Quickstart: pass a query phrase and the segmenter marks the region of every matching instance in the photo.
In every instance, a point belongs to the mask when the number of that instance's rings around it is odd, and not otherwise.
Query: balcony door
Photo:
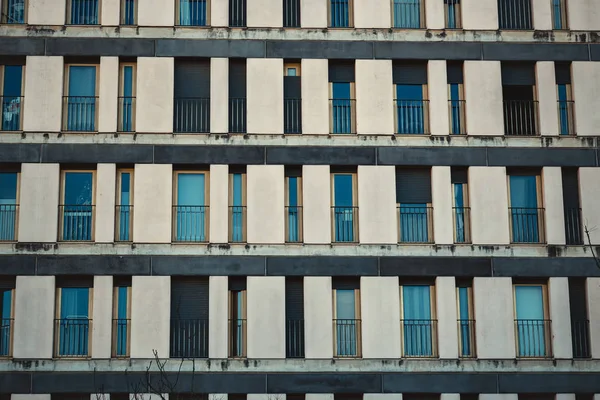
[[[1,129],[4,131],[19,131],[21,128],[21,122],[22,88],[23,65],[8,65],[3,67],[2,98],[2,125]]]
[[[352,242],[356,240],[355,238],[354,191],[354,175],[350,173],[334,174],[333,179],[333,201],[334,239],[335,242]]]
[[[517,322],[518,357],[542,357],[546,356],[546,330],[544,306],[544,287],[541,285],[519,285],[515,287],[516,318]]]
[[[96,109],[96,66],[70,66],[68,70],[68,96],[66,100],[67,111],[67,131],[79,131],[86,132],[95,131]]]
[[[510,175],[510,196],[511,216],[512,234],[513,242],[518,243],[536,243],[540,241],[539,221],[538,212],[537,177],[534,175]]]
[[[336,356],[341,357],[355,357],[359,355],[358,346],[359,341],[358,337],[359,327],[358,323],[359,319],[357,315],[359,305],[357,299],[357,289],[336,289],[335,292],[334,304]]]
[[[177,194],[175,241],[200,242],[206,241],[207,225],[207,214],[205,184],[205,173],[179,173],[177,176]]]
[[[0,357],[6,357],[10,355],[11,346],[12,338],[11,340],[12,317],[13,304],[12,300],[13,294],[13,288],[4,287],[0,287]]]
[[[66,171],[63,176],[63,193],[62,214],[62,240],[67,241],[87,241],[92,240],[93,236],[94,173],[90,171],[88,172],[72,172]]]
[[[58,346],[58,356],[67,357],[88,356],[89,326],[90,294],[90,289],[81,287],[65,287],[60,289],[60,304]]]
[[[17,172],[5,172],[0,174],[0,241],[13,241],[16,237],[17,213],[18,174]]]
[[[431,291],[429,285],[406,285],[402,287],[402,295],[403,305],[402,309],[403,317],[403,340],[404,356],[409,357],[431,357],[434,355],[433,342],[433,324],[431,308]]]

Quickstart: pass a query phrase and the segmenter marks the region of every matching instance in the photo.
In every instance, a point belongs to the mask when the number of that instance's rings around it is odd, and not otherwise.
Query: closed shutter
[[[578,169],[574,168],[562,168],[562,175],[563,197],[564,209],[569,210],[578,209],[580,204],[579,199]]]
[[[398,169],[396,172],[396,193],[397,203],[406,204],[418,204],[431,203],[431,172],[429,168],[418,168],[413,169]]]
[[[555,63],[555,74],[556,84],[562,85],[571,84],[571,65],[564,63]]]
[[[454,62],[448,62],[447,67],[447,84],[463,84],[463,64]]]
[[[354,62],[338,62],[330,61],[329,66],[329,82],[338,82],[342,83],[347,82],[355,82],[355,67]]]
[[[535,73],[535,69],[534,64],[526,63],[515,63],[513,64],[502,64],[502,85],[513,85],[517,86],[522,85],[536,85]]]
[[[171,319],[208,319],[209,303],[209,283],[208,278],[196,278],[192,279],[188,278],[172,278],[171,285]]]
[[[229,64],[229,98],[246,98],[246,61],[238,59],[230,59]]]
[[[56,277],[56,287],[63,288],[93,288],[93,276],[65,276],[61,277]]]
[[[334,277],[332,281],[332,288],[335,290],[354,290],[360,288],[360,277]]]
[[[228,284],[229,290],[235,291],[239,291],[246,290],[246,277],[242,277],[232,276],[228,278]]]
[[[304,299],[303,278],[293,278],[287,277],[285,283],[285,297],[286,319],[291,320],[297,320],[299,321],[304,319]]]
[[[284,99],[301,99],[301,76],[284,76]]]
[[[573,278],[568,278],[569,288],[569,295],[571,320],[574,322],[581,322],[587,319],[586,289],[586,283],[585,278]]]
[[[457,183],[464,184],[468,183],[468,169],[466,168],[452,168],[451,171],[451,183]]]
[[[393,84],[427,84],[427,63],[399,63],[393,65]]]
[[[16,285],[16,277],[0,277],[0,290],[5,289],[14,289]],[[1,310],[0,308],[0,312],[1,314]]]
[[[210,61],[179,61],[175,63],[174,80],[174,92],[175,98],[210,98]]]

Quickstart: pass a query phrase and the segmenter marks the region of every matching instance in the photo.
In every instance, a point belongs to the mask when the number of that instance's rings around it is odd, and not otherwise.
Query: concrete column
[[[562,183],[562,175],[560,167],[543,167],[542,171],[543,193],[543,203],[545,211],[545,221],[546,239],[548,244],[557,245],[565,245],[566,243],[564,213]]]
[[[567,16],[569,23],[569,28],[573,31],[595,31],[600,30],[600,11],[596,0],[568,0],[568,9]]]
[[[280,394],[282,393],[274,394],[250,394],[250,393],[246,395],[246,399],[249,400],[286,400],[286,394]]]
[[[333,322],[332,277],[310,277],[308,276],[304,278],[304,304],[305,326],[305,359],[331,359],[333,356]]]
[[[398,241],[398,234],[395,194],[395,166],[358,166],[357,180],[358,182],[358,199],[359,237],[360,243],[369,244],[396,244]]]
[[[425,1],[425,13],[426,29],[443,29],[446,27],[445,20],[445,15],[444,2],[436,1]],[[428,76],[431,77],[431,75]]]
[[[228,400],[228,394],[224,393],[225,394],[208,394],[208,400]]]
[[[455,277],[437,277],[435,283],[436,297],[438,350],[440,359],[458,359],[458,327],[457,322],[458,318],[457,309]]]
[[[228,276],[209,276],[209,359],[226,359],[228,356],[228,341],[229,337],[228,330]]]
[[[356,100],[357,134],[394,134],[394,98],[392,78],[392,64],[391,60],[356,60]],[[375,11],[379,11],[371,5],[369,7]]]
[[[229,23],[229,1],[219,1],[217,2],[211,2],[210,7],[210,25],[213,27],[228,27]]]
[[[135,177],[133,186],[135,203],[133,221],[133,237],[136,243],[171,243],[172,213],[172,164],[135,164]]]
[[[210,77],[211,81],[210,86],[210,133],[228,133],[228,129],[229,89],[228,83],[229,69],[229,60],[226,58],[211,58],[210,65]],[[228,2],[220,2],[224,4],[228,4]]]
[[[285,359],[286,354],[285,285],[285,277],[247,277],[247,340],[248,344],[247,353],[248,358],[255,359]]]
[[[334,394],[311,394],[307,393],[306,395],[305,393],[305,400],[334,400]]]
[[[60,173],[59,164],[30,164],[21,164],[18,236],[18,242],[56,242],[58,229],[58,211],[60,180]]]
[[[114,241],[115,235],[115,217],[116,185],[116,164],[98,164],[96,175],[96,207],[95,214],[95,241],[99,243],[110,243]]]
[[[325,28],[329,25],[327,19],[328,13],[328,5],[327,0],[303,0],[301,3],[301,28]]]
[[[132,276],[132,284],[130,354],[131,358],[154,358],[153,350],[157,352],[159,357],[164,358],[169,357],[170,321],[171,283],[171,276]]]
[[[587,306],[589,325],[590,344],[591,354],[593,359],[600,359],[600,278],[594,278],[588,277],[586,280]]]
[[[303,178],[303,229],[304,243],[311,244],[327,244],[331,243],[331,188],[330,167],[328,165],[320,166],[304,165],[302,174]]]
[[[402,393],[364,393],[363,396],[363,400],[402,400]]]
[[[35,1],[30,1],[26,3],[27,7],[27,24],[32,25],[65,25],[66,7],[66,0],[37,0]]]
[[[481,393],[483,394],[479,394],[479,400],[518,400],[518,395],[516,394],[485,394]]]
[[[12,394],[10,398],[12,400],[51,400],[51,395],[49,394]]]
[[[101,57],[100,61],[99,84],[98,117],[98,129],[99,133],[115,133],[117,130],[118,108],[119,71],[119,57]]]
[[[136,131],[140,133],[173,133],[174,57],[138,57],[137,66],[136,122]],[[141,10],[150,4],[157,3],[164,0],[149,0],[139,5],[138,14],[140,25],[146,25],[141,22]],[[155,12],[161,14],[169,14],[169,10],[156,7]],[[171,15],[170,24],[173,25],[173,19]],[[172,5],[171,10],[175,9]]]
[[[539,115],[540,131],[541,135],[558,136],[559,134],[558,104],[554,62],[545,62],[541,61],[536,63],[535,69],[536,73],[536,85],[539,110]],[[545,4],[546,2],[535,2],[532,4]],[[547,6],[550,7],[550,1]]]
[[[257,244],[283,244],[285,241],[285,222],[284,217],[285,197],[284,188],[285,184],[284,169],[284,165],[247,165],[247,225],[248,243]]]
[[[592,244],[600,244],[600,207],[598,207],[598,199],[600,199],[600,168],[587,167],[583,167],[579,169],[579,180],[580,200],[582,211],[582,224],[590,230],[590,239]],[[587,245],[587,237],[585,239]]]
[[[210,187],[209,226],[209,241],[212,243],[228,243],[228,238],[229,221],[228,217],[229,213],[228,204],[229,188],[228,165],[210,165]]]
[[[464,0],[461,2],[462,22],[464,30],[498,30],[499,26],[498,21],[498,11],[497,0]]]
[[[100,21],[101,25],[106,26],[118,26],[120,23],[120,0],[101,0],[100,10],[101,14]]]
[[[500,136],[504,135],[504,126],[503,103],[501,76],[501,65],[499,61],[464,61],[464,86],[466,105],[466,127],[468,135]],[[476,4],[471,3],[486,3],[490,0],[466,0],[461,4],[461,9],[464,13],[470,6],[476,8]],[[497,0],[493,0],[494,8]]]
[[[143,1],[140,1],[138,7],[138,26],[149,26],[156,27],[163,26],[170,27],[174,26],[175,20],[175,0],[147,0]]]
[[[94,276],[94,280],[92,320],[92,331],[91,356],[95,359],[110,359],[112,350],[113,289],[113,276]]]
[[[301,82],[302,110],[302,129],[304,134],[330,134],[330,129],[328,71],[328,59],[302,59],[301,66],[302,77]],[[302,2],[303,9],[302,14],[302,18],[304,18],[304,7],[308,3],[313,3],[322,2],[326,5],[325,0],[306,0]],[[305,11],[312,15],[318,14],[318,10],[314,9]],[[327,15],[326,8],[323,14]]]
[[[55,315],[55,276],[16,276],[14,313],[16,317],[14,321],[13,355],[14,359],[51,359],[53,355],[54,321]]]
[[[510,239],[508,209],[508,200],[506,171],[506,167],[470,167],[468,171],[468,178],[470,187],[469,194],[469,200],[471,216],[471,231],[473,244],[479,245],[510,244]]]
[[[553,30],[552,11],[552,3],[548,1],[535,1],[535,0],[531,2],[533,18],[533,26],[534,30]]]
[[[557,393],[555,397],[555,400],[576,400],[576,396],[575,394]]]
[[[445,60],[430,60],[428,63],[428,79],[429,117],[430,129],[432,135],[449,135],[450,131],[449,114],[447,70]],[[442,7],[442,17],[444,4],[441,2],[435,2],[437,7]],[[433,3],[430,1],[425,4]]]
[[[283,27],[283,2],[279,0],[248,0],[247,15],[247,26],[250,28],[279,28]]]
[[[391,2],[386,0],[354,0],[354,27],[358,29],[390,28],[392,19],[391,12]]]
[[[569,299],[569,293],[568,278],[564,277],[558,277],[556,278],[549,278],[548,283],[549,311],[549,315],[552,322],[551,330],[552,338],[552,353],[555,359],[573,359],[572,344],[571,325]]]
[[[451,167],[439,167],[433,166],[431,171],[432,187],[433,224],[434,239],[436,244],[454,244],[454,230],[452,194],[451,177]]]
[[[473,282],[473,294],[477,351],[477,358],[482,359],[514,359],[516,355],[516,347],[514,321],[514,306],[512,282],[511,278],[498,277],[492,278],[474,277]]]
[[[598,134],[598,126],[600,126],[600,113],[597,112],[600,108],[600,96],[597,95],[600,93],[600,63],[596,62],[572,62],[572,85],[575,108],[575,116],[576,134],[579,136],[594,136]],[[598,8],[596,4],[595,8]]]
[[[63,57],[33,56],[27,56],[26,61],[23,112],[23,131],[28,132],[60,132],[62,123],[63,82],[64,68]],[[45,0],[53,8],[59,9],[60,7],[55,0]],[[37,4],[44,4],[44,1],[29,1],[28,5]],[[64,15],[64,7],[59,11]],[[34,24],[31,19],[29,14],[30,24]]]
[[[247,127],[248,133],[269,134],[283,134],[283,59],[267,58],[249,58],[247,61]],[[266,9],[258,8],[257,12],[264,13]],[[283,1],[277,1],[277,4],[282,5]],[[282,12],[278,13],[281,17]]]
[[[401,358],[401,350],[399,285],[398,277],[361,277],[360,285],[361,291],[360,299],[361,303],[362,337],[362,355],[364,359],[372,358],[376,359]]]
[[[460,400],[460,394],[458,393],[441,393],[440,396],[440,400]]]

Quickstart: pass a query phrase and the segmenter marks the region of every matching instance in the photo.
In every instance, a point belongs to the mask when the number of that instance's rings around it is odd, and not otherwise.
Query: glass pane
[[[12,290],[10,289],[0,289],[0,356],[8,356],[10,353],[11,336]]]
[[[355,290],[347,290],[337,289],[336,292],[336,319],[355,319]]]
[[[539,237],[537,191],[537,183],[536,176],[516,176],[510,176],[510,190],[511,218],[514,242],[539,242]]]
[[[289,177],[288,180],[288,205],[291,206],[297,206],[298,204],[298,178],[294,177]]]
[[[399,28],[414,28],[412,29],[420,28],[421,10],[420,0],[393,0],[393,5],[394,27]]]
[[[242,206],[243,204],[243,179],[242,174],[233,174],[233,206]]]
[[[128,317],[127,308],[128,310],[128,287],[122,286],[124,287],[118,287],[118,294],[117,317],[120,319],[127,319]]]
[[[344,207],[353,207],[353,176],[350,174],[335,174],[334,177],[334,204],[337,208],[339,206]]]
[[[79,25],[94,24],[98,24],[98,0],[71,0],[71,19],[70,23]]]
[[[545,327],[543,301],[543,290],[542,286],[515,286],[515,292],[516,312],[519,347],[519,356],[535,357],[544,356],[546,352],[545,347]]]
[[[89,172],[67,172],[65,175],[64,204],[69,205],[92,205],[92,197],[93,173]]]
[[[423,134],[425,125],[424,108],[422,85],[412,85],[398,84],[396,87],[397,129],[397,133],[402,134]]]
[[[88,318],[89,306],[89,288],[61,288],[61,319],[73,319]]]
[[[12,310],[12,289],[0,289],[0,299],[1,303],[0,312],[1,312],[0,319],[7,319],[11,318]]]
[[[296,68],[288,68],[287,71],[287,76],[297,76],[297,73]]]
[[[331,19],[330,23],[331,27],[349,27],[349,0],[330,0],[330,14]]]
[[[205,203],[205,174],[178,174],[178,206],[203,206]]]
[[[403,287],[403,319],[404,341],[404,352],[406,356],[418,356],[425,357],[433,355],[432,339],[433,337],[433,322],[431,318],[430,287],[426,285],[409,285]]]
[[[124,66],[123,69],[123,96],[126,97],[131,97],[133,94],[133,67],[131,66]]]
[[[61,288],[61,304],[59,342],[59,355],[66,356],[83,356],[88,354],[89,324],[88,316],[89,310],[89,288]]]
[[[0,205],[12,205],[16,204],[17,186],[17,173],[0,173]]]
[[[471,336],[469,308],[469,304],[468,287],[461,287],[458,289],[459,297],[459,308],[460,330],[461,352],[461,356],[466,357],[471,355]]]
[[[121,205],[126,206],[130,205],[130,173],[121,173],[121,184],[120,203]]]
[[[69,96],[95,96],[96,78],[96,66],[69,66]]]
[[[351,92],[350,83],[344,82],[333,82],[332,84],[332,88],[333,98],[336,99],[351,99]]]
[[[3,94],[3,96],[8,97],[18,97],[22,94],[21,90],[22,84],[22,66],[10,66],[8,65],[4,67]]]
[[[424,243],[429,242],[429,234],[428,209],[427,204],[400,204],[400,236],[401,242]]]

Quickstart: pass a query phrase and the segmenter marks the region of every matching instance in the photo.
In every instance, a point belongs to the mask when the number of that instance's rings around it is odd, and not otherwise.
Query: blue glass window
[[[465,201],[464,196],[465,188],[466,184],[460,183],[453,183],[454,194],[455,216],[455,241],[458,243],[463,243],[467,241],[466,228]]]
[[[334,209],[334,234],[336,242],[351,242],[355,240],[354,236],[354,212],[353,189],[353,174],[334,174],[334,181],[333,199]]]
[[[245,290],[231,290],[231,336],[232,334],[231,342],[230,355],[234,357],[244,356],[245,354],[244,344],[245,322]]]
[[[96,66],[69,66],[69,77],[67,107],[67,131],[95,131],[96,97]]]
[[[338,289],[336,292],[336,334],[337,356],[350,356],[357,355],[357,327],[355,290],[351,289]]]
[[[402,28],[417,29],[421,27],[421,0],[393,0],[393,6],[394,28]]]
[[[287,180],[288,183],[287,187],[288,191],[287,195],[288,199],[287,222],[288,228],[288,242],[300,242],[300,228],[302,220],[301,211],[299,200],[299,183],[301,178],[297,177],[288,177]]]
[[[59,328],[60,326],[59,339],[59,356],[84,356],[88,355],[89,330],[89,288],[78,288],[70,287],[61,289],[61,302]]]
[[[93,205],[93,172],[66,172],[64,175],[64,186],[62,239],[66,241],[88,241],[92,239]]]
[[[450,95],[451,117],[451,134],[462,134],[462,124],[466,122],[462,120],[461,100],[460,89],[460,84],[450,84]]]
[[[123,0],[122,17],[122,24],[125,25],[134,25],[136,24],[135,19],[135,1],[137,0]]]
[[[205,26],[206,22],[207,0],[179,0],[179,19],[180,17],[179,25],[186,26]]]
[[[332,102],[332,133],[337,134],[353,133],[352,104],[351,83],[347,82],[332,82],[332,93],[333,97]]]
[[[473,356],[472,341],[471,335],[472,335],[471,327],[470,300],[469,292],[470,288],[466,287],[459,287],[458,289],[459,311],[459,318],[460,336],[459,338],[461,346],[461,357],[469,357]]]
[[[25,11],[26,7],[25,0],[4,0],[2,11],[2,23],[9,24],[25,24]]]
[[[206,233],[207,209],[205,201],[205,174],[201,173],[181,173],[177,175],[177,196],[176,219],[176,235],[175,239],[178,241],[206,241]]]
[[[351,0],[330,0],[330,27],[337,28],[342,28],[350,26],[350,9],[349,5]]]
[[[117,297],[116,302],[116,318],[115,347],[114,351],[116,356],[126,356],[127,353],[129,318],[128,312],[129,292],[130,287],[126,286],[120,286],[116,288]]]
[[[546,355],[546,330],[544,317],[543,286],[515,286],[516,313],[519,357],[541,357]]]
[[[70,24],[77,25],[98,25],[98,0],[71,0],[70,7]]]
[[[2,100],[2,130],[7,131],[19,131],[21,128],[22,82],[22,66],[8,65],[4,67],[3,87]]]
[[[568,85],[564,84],[557,85],[557,90],[559,109],[560,135],[570,135],[570,126],[572,122],[570,119],[570,110],[569,93],[569,89]]]
[[[511,216],[513,242],[520,243],[535,243],[540,241],[539,227],[537,189],[537,176],[510,175],[510,194]]]
[[[0,173],[0,241],[12,241],[16,238],[15,233],[17,214],[17,190],[18,174],[14,172],[12,173]]]
[[[131,190],[131,172],[120,172],[119,176],[120,178],[120,186],[118,211],[119,224],[118,235],[118,240],[123,241],[131,241],[131,222],[132,215]]]
[[[460,0],[444,0],[446,7],[446,27],[449,29],[455,29],[460,27],[460,22],[459,20],[460,16],[459,12]]]
[[[231,175],[232,193],[232,199],[231,216],[232,242],[244,242],[244,222],[243,183],[243,174],[239,173],[235,173]]]
[[[0,356],[6,356],[10,355],[12,311],[12,297],[13,289],[0,289]]]
[[[418,204],[400,204],[399,210],[400,214],[400,240],[404,243],[427,243],[430,241],[429,234],[429,222],[428,218],[429,208],[426,203]]]
[[[432,342],[434,335],[433,326],[433,322],[431,318],[431,308],[430,287],[426,285],[407,285],[402,287],[403,307],[404,352],[404,356],[411,357],[428,357],[433,356],[433,346]]]
[[[552,0],[553,12],[553,29],[558,30],[563,29],[567,28],[563,26],[563,9],[562,5],[564,0]]]
[[[397,123],[397,134],[425,134],[425,117],[423,95],[423,89],[422,85],[416,84],[396,84],[396,91]]]
[[[122,68],[122,94],[120,102],[120,125],[119,130],[122,132],[133,132],[133,109],[134,95],[133,90],[134,68],[132,65],[124,65]]]

